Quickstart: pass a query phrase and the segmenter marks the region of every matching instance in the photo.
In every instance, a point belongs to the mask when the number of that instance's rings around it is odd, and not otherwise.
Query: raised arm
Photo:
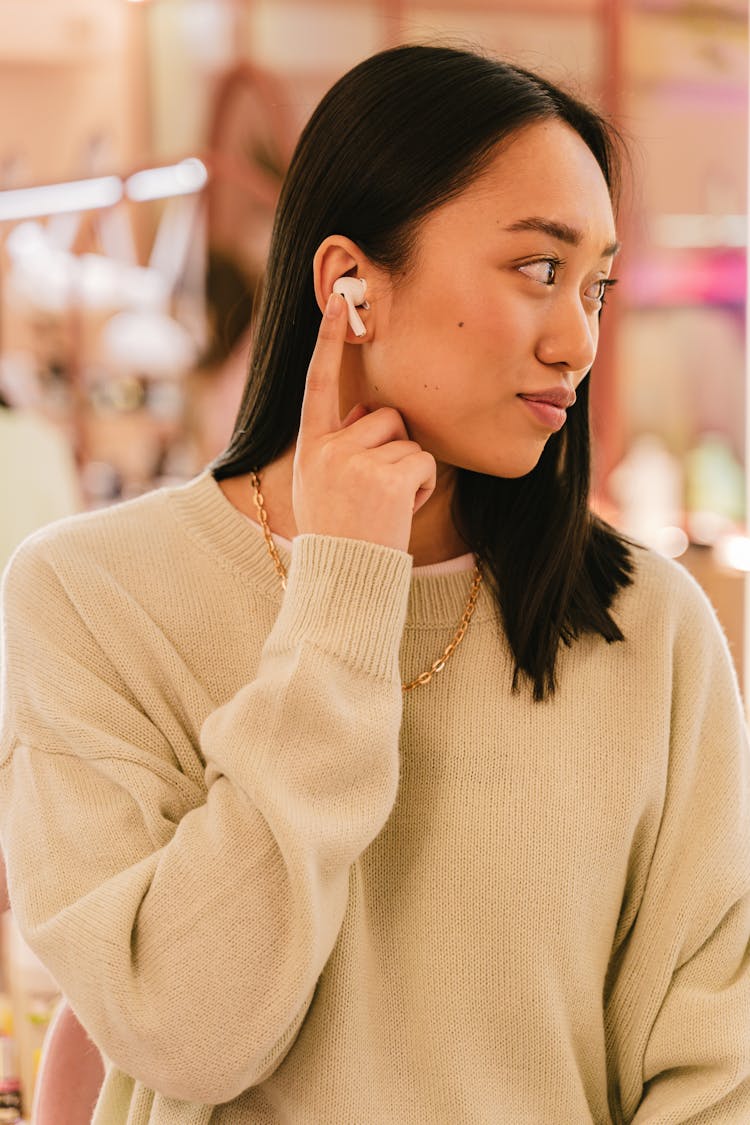
[[[0,775],[0,819],[12,903],[26,938],[51,971],[99,1049],[121,1069],[168,1096],[211,1104],[231,1099],[275,1068],[292,1041],[338,933],[346,906],[349,867],[384,825],[396,796],[401,695],[397,658],[410,577],[409,556],[369,544],[313,536],[297,540],[283,606],[252,681],[208,716],[199,737],[206,778],[190,779],[177,767],[166,733],[156,728],[87,629],[39,547],[24,548],[8,576],[6,595],[6,695]],[[342,627],[341,598],[351,586],[359,592]]]
[[[431,497],[436,481],[435,458],[410,439],[401,415],[390,406],[369,410],[365,404],[357,404],[342,421],[340,417],[339,396],[340,370],[347,325],[344,298],[334,293],[329,296],[307,378],[294,464],[294,510],[298,531],[359,539],[403,550],[408,550],[413,515]]]

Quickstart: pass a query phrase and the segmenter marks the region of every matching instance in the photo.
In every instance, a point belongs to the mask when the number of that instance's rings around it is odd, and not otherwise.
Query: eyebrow
[[[539,217],[530,217],[518,220],[504,229],[509,232],[535,231],[544,233],[562,242],[572,246],[579,246],[584,238],[581,231],[563,223]],[[602,252],[602,257],[613,257],[621,250],[621,243],[616,241],[607,245]]]

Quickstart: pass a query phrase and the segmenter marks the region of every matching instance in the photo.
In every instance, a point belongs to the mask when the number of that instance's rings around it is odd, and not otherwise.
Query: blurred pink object
[[[103,1064],[99,1052],[77,1019],[69,1005],[63,1000],[55,1012],[46,1035],[35,1088],[35,1094],[31,1117],[31,1125],[90,1125],[91,1120],[104,1075]]]

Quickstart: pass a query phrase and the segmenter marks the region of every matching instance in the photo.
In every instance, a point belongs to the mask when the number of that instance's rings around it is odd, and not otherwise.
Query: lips
[[[538,425],[551,432],[555,432],[562,428],[567,419],[566,410],[576,402],[575,392],[569,388],[560,386],[541,391],[518,395]]]
[[[520,394],[519,397],[528,401],[545,404],[565,410],[572,406],[576,400],[576,396],[575,391],[566,387],[556,387],[538,392]]]

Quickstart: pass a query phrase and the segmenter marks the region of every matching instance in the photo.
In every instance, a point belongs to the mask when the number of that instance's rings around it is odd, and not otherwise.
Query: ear
[[[343,276],[363,277],[368,281],[369,261],[357,244],[345,236],[331,235],[322,242],[315,254],[313,261],[314,286],[316,299],[322,313],[337,279]],[[367,328],[367,336],[357,337],[348,326],[346,340],[349,344],[367,342],[371,337],[373,322],[370,310],[359,307],[358,311]],[[368,297],[370,292],[368,285]]]

